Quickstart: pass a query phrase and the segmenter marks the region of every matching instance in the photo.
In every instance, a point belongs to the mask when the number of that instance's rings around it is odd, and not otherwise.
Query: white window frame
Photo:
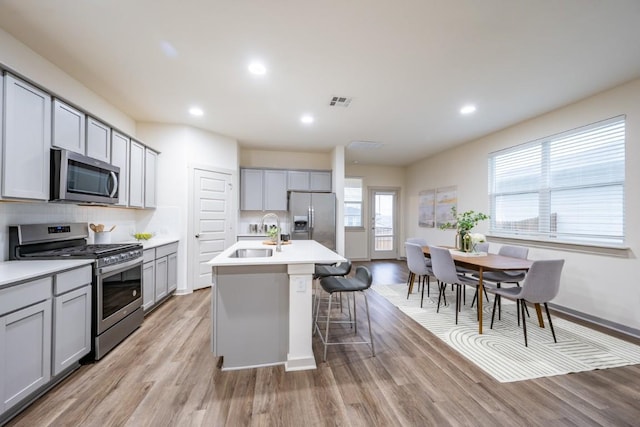
[[[489,154],[488,163],[490,219],[490,236],[591,246],[622,247],[625,242],[625,138],[626,116],[618,116],[609,119]],[[582,197],[586,193],[591,193],[592,198]]]
[[[345,181],[344,210],[344,225],[346,230],[364,230],[364,179],[361,177],[345,177]],[[359,205],[360,209],[360,220],[359,218],[360,225],[348,225],[350,221],[347,220],[348,205]],[[360,196],[359,200],[351,200],[347,195],[348,188],[353,188],[348,185],[349,180],[358,180],[360,183]]]

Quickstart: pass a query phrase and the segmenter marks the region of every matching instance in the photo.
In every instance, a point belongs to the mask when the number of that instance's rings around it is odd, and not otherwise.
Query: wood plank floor
[[[210,350],[210,290],[202,290],[186,296],[174,297],[148,316],[140,329],[97,364],[84,366],[9,423],[13,426],[348,426],[591,426],[636,426],[640,424],[640,365],[505,384],[499,384],[371,290],[369,294],[377,356],[372,358],[367,346],[334,347],[329,349],[327,363],[319,362],[317,370],[286,373],[282,367],[222,372]],[[383,261],[365,264],[372,268],[375,284],[402,283],[408,277],[404,262]],[[321,361],[322,349],[316,336],[313,343],[316,360]],[[366,331],[363,304],[358,305],[362,331]]]

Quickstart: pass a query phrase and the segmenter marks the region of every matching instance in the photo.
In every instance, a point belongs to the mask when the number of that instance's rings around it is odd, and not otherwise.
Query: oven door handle
[[[115,272],[123,271],[135,266],[144,264],[141,257],[122,263],[101,267],[103,268],[98,269],[97,274],[99,275],[103,275]]]

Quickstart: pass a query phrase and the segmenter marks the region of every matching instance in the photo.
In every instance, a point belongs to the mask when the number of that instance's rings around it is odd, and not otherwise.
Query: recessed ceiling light
[[[204,112],[201,108],[197,107],[192,107],[189,109],[189,113],[194,116],[201,117],[199,116],[203,116]]]
[[[174,58],[178,56],[178,54],[177,50],[172,44],[167,41],[161,41],[160,45],[161,49],[166,56],[170,58]]]
[[[460,113],[464,115],[466,115],[474,113],[476,110],[476,106],[474,105],[465,105],[460,109]]]
[[[310,124],[314,122],[314,117],[308,114],[304,114],[306,115],[301,116],[300,121],[305,124]]]
[[[265,65],[260,62],[255,61],[251,63],[250,63],[248,67],[249,72],[252,74],[257,75],[262,75],[266,74],[266,69]]]

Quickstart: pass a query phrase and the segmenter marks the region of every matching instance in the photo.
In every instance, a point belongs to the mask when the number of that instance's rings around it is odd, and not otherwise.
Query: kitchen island
[[[347,261],[343,257],[312,240],[297,240],[282,245],[282,251],[277,253],[275,245],[266,245],[259,241],[239,241],[207,263],[212,266],[212,350],[215,355],[223,357],[222,369],[237,369],[284,364],[287,371],[315,369],[316,365],[312,349],[312,282],[316,263],[333,263]],[[254,249],[272,249],[270,256],[254,256],[260,254]]]

